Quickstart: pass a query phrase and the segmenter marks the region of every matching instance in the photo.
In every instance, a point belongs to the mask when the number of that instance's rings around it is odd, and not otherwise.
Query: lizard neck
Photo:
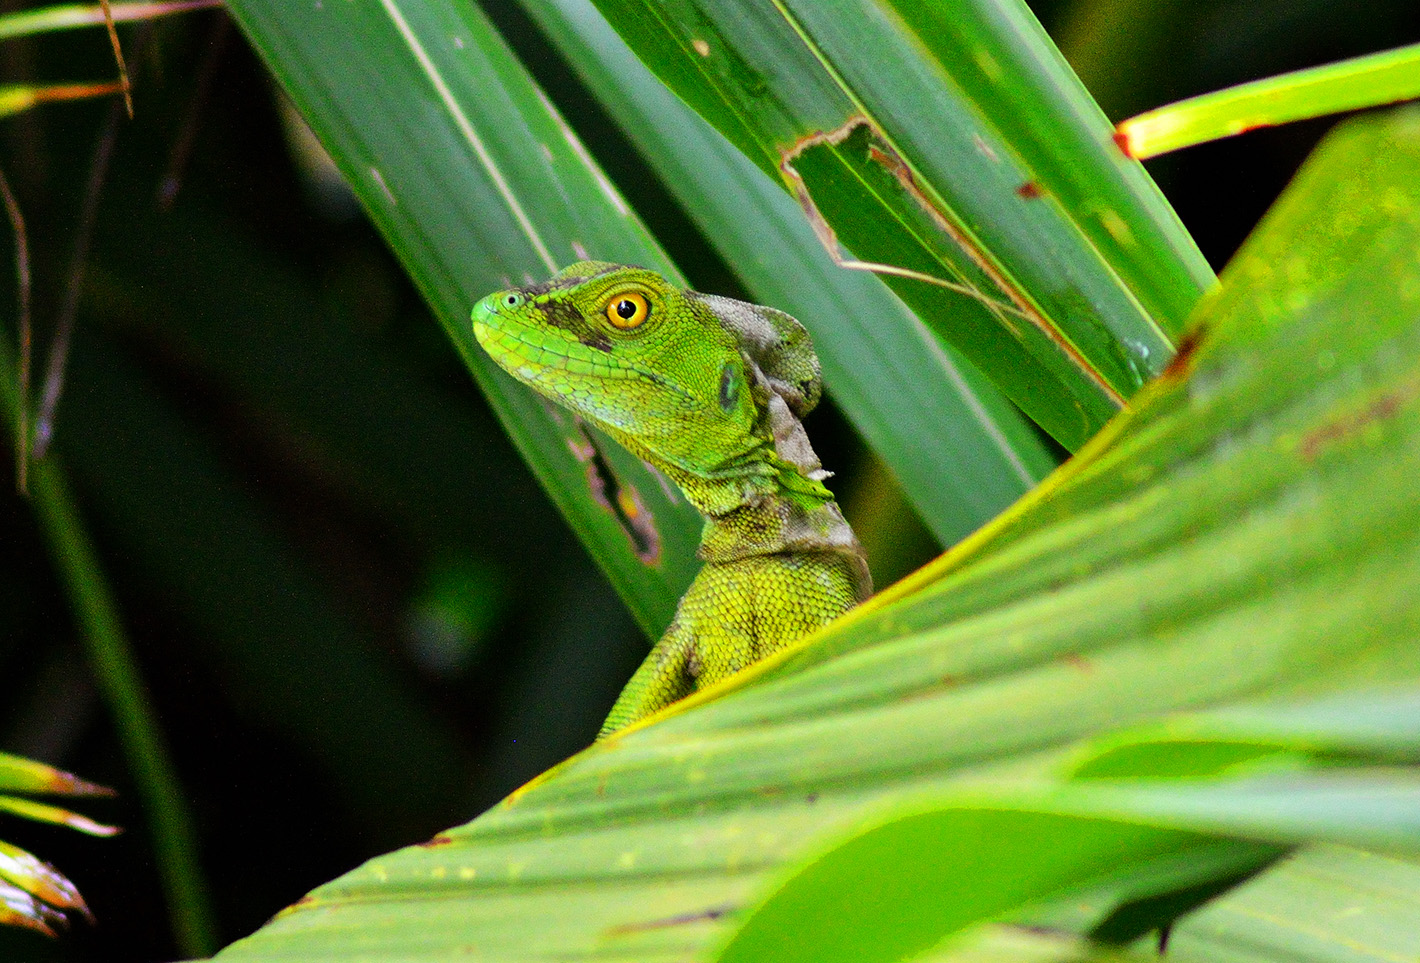
[[[815,479],[806,478],[792,466],[780,462],[773,473],[739,474],[710,478],[663,468],[706,519],[698,555],[708,565],[729,563],[754,556],[829,553],[846,557],[855,573],[860,601],[871,593],[871,583],[861,547],[831,494]]]
[[[641,440],[620,432],[618,439],[673,482],[706,519],[697,555],[709,565],[723,564],[755,556],[830,553],[845,557],[854,571],[859,602],[872,591],[863,550],[822,479],[827,478],[800,422],[780,396],[763,389],[760,393],[760,419],[755,436],[759,442],[715,465],[693,469],[658,454]]]
[[[872,593],[871,579],[861,546],[832,498],[815,503],[775,493],[753,499],[723,514],[707,514],[698,554],[708,567],[730,563],[755,556],[790,556],[832,554],[843,558],[853,575],[856,600],[861,602]]]
[[[722,563],[754,555],[825,551],[861,554],[861,548],[832,498],[814,503],[777,492],[758,496],[726,512],[707,515],[698,555],[708,563]]]

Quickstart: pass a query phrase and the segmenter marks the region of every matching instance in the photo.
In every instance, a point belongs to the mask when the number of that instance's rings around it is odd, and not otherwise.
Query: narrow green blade
[[[384,0],[380,3],[299,5],[273,0],[236,0],[228,7],[318,135],[415,281],[519,447],[562,512],[649,633],[660,634],[693,573],[700,526],[697,514],[630,455],[549,407],[498,370],[475,344],[468,318],[473,303],[491,290],[548,274],[584,256],[643,264],[677,277],[675,270],[478,11],[470,5],[431,0]],[[470,497],[478,497],[478,479],[469,479]]]
[[[70,773],[36,761],[0,752],[0,791],[79,796],[114,795],[112,790],[82,779]]]
[[[660,84],[636,58],[587,0],[522,0],[528,10],[671,188],[701,229],[758,300],[791,312],[810,328],[832,396],[898,478],[923,519],[944,544],[952,544],[993,517],[1047,474],[1055,462],[1024,418],[954,348],[939,346],[917,319],[881,282],[860,272],[839,270],[828,257],[796,205],[775,184]]]
[[[1420,43],[1393,50],[1275,76],[1180,101],[1125,120],[1118,125],[1119,142],[1130,156],[1145,159],[1204,142],[1237,135],[1259,127],[1272,126],[1339,112],[1377,106],[1420,97]]]

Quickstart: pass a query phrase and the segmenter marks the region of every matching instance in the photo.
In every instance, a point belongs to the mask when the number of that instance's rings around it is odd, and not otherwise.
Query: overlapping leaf
[[[841,242],[863,262],[871,262],[926,323],[975,362],[1008,396],[1066,447],[1078,448],[1147,377],[1163,369],[1172,353],[1171,336],[1212,275],[1142,168],[1119,155],[1109,126],[1024,6],[1014,0],[928,4],[849,0],[757,4],[723,0],[600,0],[597,4],[652,70],[762,168],[786,181],[831,251]]]
[[[1378,960],[1403,960],[1414,953],[1420,907],[1420,860],[1332,844],[1308,847],[1221,899],[1175,925],[1168,942],[1168,958],[1183,963],[1212,963],[1220,958],[1252,961],[1313,960],[1329,963],[1373,963]]]
[[[1319,704],[1244,707],[1173,720],[1155,732],[1130,733],[1092,749],[1065,783],[968,789],[933,800],[916,800],[830,849],[792,877],[747,919],[719,960],[890,961],[913,955],[1003,914],[1027,911],[1033,904],[1122,871],[1146,869],[1161,858],[1192,864],[1196,875],[1173,880],[1160,892],[1134,890],[1129,902],[1233,882],[1279,855],[1286,844],[1320,839],[1420,853],[1420,769],[1385,769],[1380,763],[1420,763],[1420,689],[1329,699]],[[1131,936],[1173,919],[1155,916],[1125,933]],[[1115,915],[1108,930],[1116,932],[1123,919]],[[1222,841],[1228,862],[1216,863]]]
[[[1420,44],[1283,74],[1194,97],[1150,111],[1121,122],[1118,131],[1121,146],[1133,157],[1147,158],[1219,138],[1237,135],[1252,129],[1420,97]]]

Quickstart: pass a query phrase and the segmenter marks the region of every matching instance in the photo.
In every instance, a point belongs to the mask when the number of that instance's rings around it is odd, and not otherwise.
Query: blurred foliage
[[[252,53],[216,10],[161,22],[134,64],[136,120],[121,123],[111,175],[102,193],[57,443],[110,580],[200,832],[199,848],[223,942],[244,934],[309,889],[375,854],[465,820],[586,742],[647,644],[635,623],[532,479],[403,272],[322,161]],[[7,488],[0,500],[0,748],[64,766],[120,790],[85,811],[131,830],[102,844],[6,818],[0,835],[64,867],[99,919],[57,941],[0,929],[0,960],[161,960],[177,955],[138,795],[83,652],[77,623],[28,505]],[[1420,39],[1420,14],[1410,2],[1060,0],[1037,8],[1111,118],[1221,85]],[[54,104],[4,120],[0,156],[30,223],[37,329],[44,348],[61,303],[94,144],[112,104]],[[1197,148],[1150,166],[1211,263],[1222,265],[1328,125],[1313,122]],[[660,241],[699,289],[737,293],[731,270],[511,0],[486,0],[488,11]],[[881,577],[914,569],[936,549],[842,416],[826,405],[808,427]],[[0,82],[43,83],[111,76],[112,56],[101,30],[0,44]],[[0,281],[0,305],[13,304],[13,278]]]

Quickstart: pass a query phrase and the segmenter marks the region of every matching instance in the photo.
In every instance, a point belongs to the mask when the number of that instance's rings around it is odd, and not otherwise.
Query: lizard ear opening
[[[734,411],[740,394],[740,376],[735,362],[727,362],[722,368],[719,382],[718,395],[718,400],[720,407],[724,413],[729,414]]]
[[[794,415],[801,418],[816,406],[821,396],[822,388],[819,362],[807,331],[796,319],[782,311],[725,297],[687,292],[689,296],[702,302],[720,319],[724,328],[734,334],[745,357],[756,366],[771,390],[783,400]]]

